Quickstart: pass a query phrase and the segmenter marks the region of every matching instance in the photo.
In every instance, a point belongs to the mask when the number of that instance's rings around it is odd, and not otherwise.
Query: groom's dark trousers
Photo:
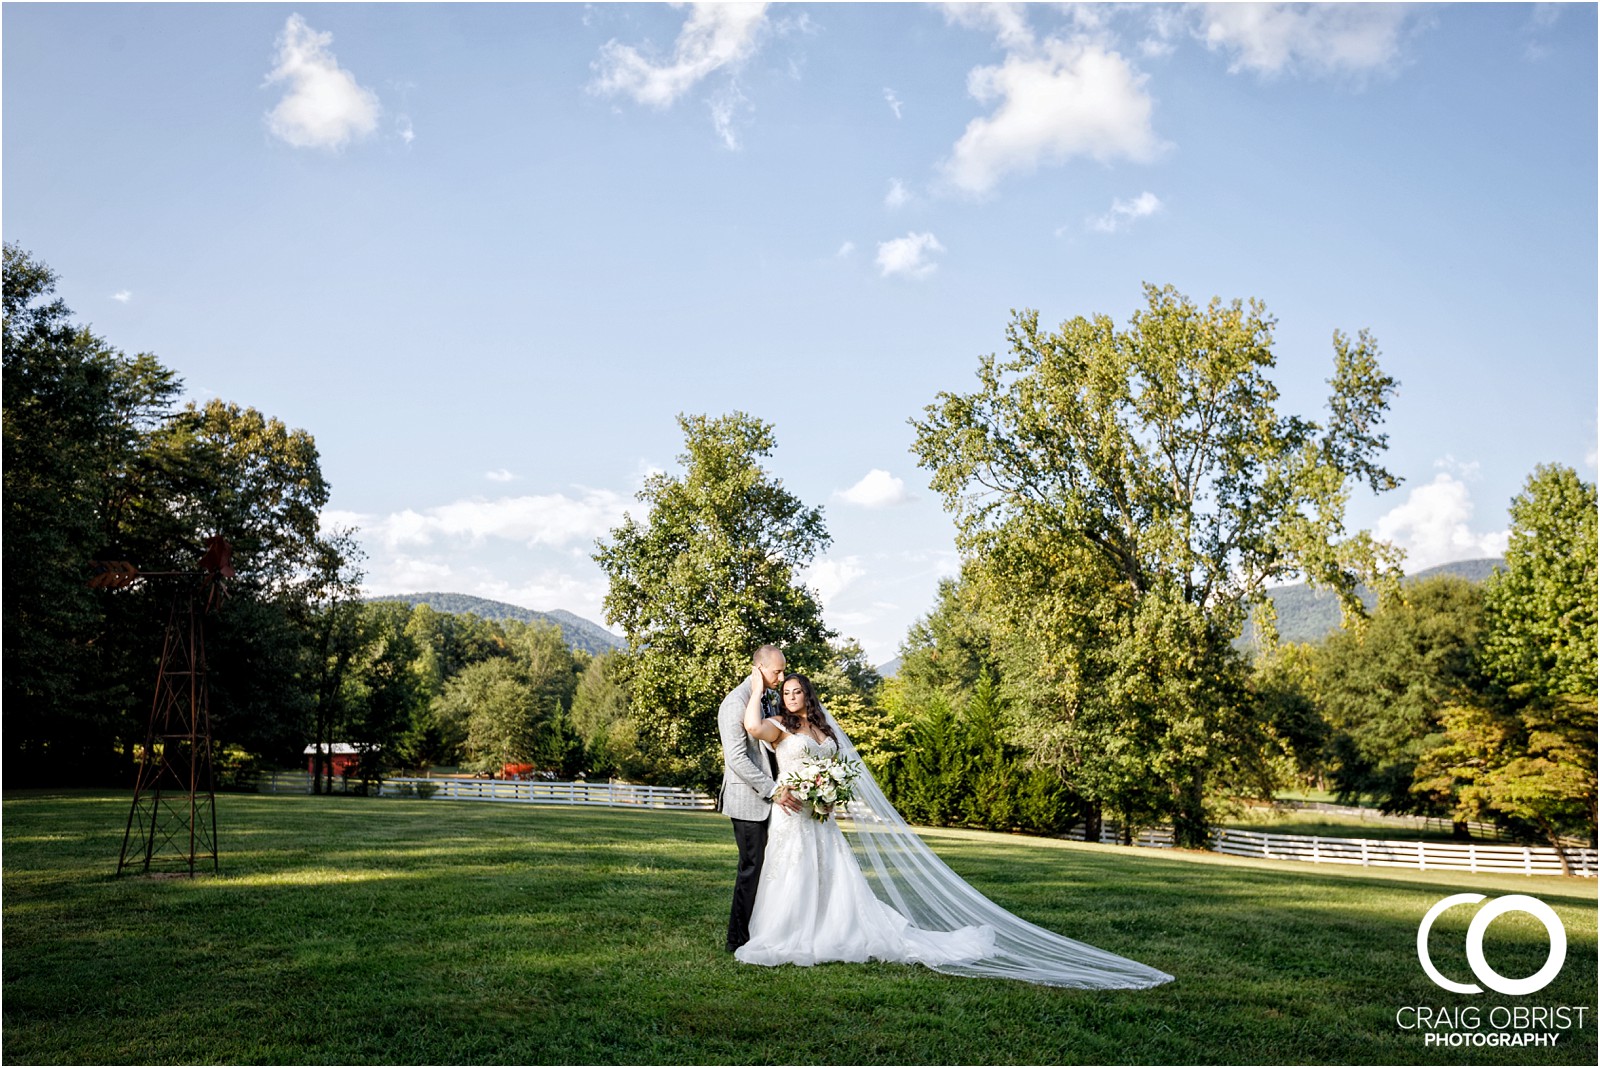
[[[738,850],[738,865],[727,935],[727,950],[731,952],[749,941],[749,925],[761,873],[768,834],[768,821],[730,819]]]
[[[768,834],[769,822],[730,818],[738,851],[738,865],[727,936],[727,951],[732,952],[749,941],[749,926],[761,873]],[[772,774],[776,776],[778,768],[775,754],[768,750],[765,755]],[[763,710],[765,719],[766,703],[764,699]]]
[[[728,927],[726,948],[730,953],[749,941],[749,927],[761,874],[769,824],[767,820],[749,820],[730,817],[738,852],[738,865]],[[776,754],[768,748],[763,748],[765,760],[772,777],[776,778],[778,770]],[[764,693],[761,700],[763,720],[776,712],[769,695]],[[725,700],[724,705],[738,693],[737,689]]]

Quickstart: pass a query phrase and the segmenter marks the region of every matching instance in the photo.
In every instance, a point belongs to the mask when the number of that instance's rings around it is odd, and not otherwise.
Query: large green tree
[[[1009,357],[981,359],[974,393],[942,393],[915,425],[917,456],[957,520],[959,547],[990,585],[983,602],[1013,609],[1009,629],[1033,634],[1002,671],[1019,711],[1051,742],[1068,785],[1093,799],[1170,818],[1182,844],[1202,845],[1208,827],[1204,795],[1217,776],[1236,771],[1258,742],[1239,730],[1252,724],[1231,641],[1269,582],[1301,577],[1338,593],[1350,614],[1362,612],[1356,585],[1388,573],[1394,560],[1368,533],[1346,531],[1343,510],[1354,484],[1386,491],[1397,482],[1377,461],[1387,442],[1379,427],[1395,383],[1380,370],[1372,337],[1335,334],[1328,410],[1319,421],[1278,411],[1272,319],[1258,302],[1197,306],[1172,288],[1146,287],[1146,304],[1123,331],[1104,315],[1071,319],[1054,332],[1040,327],[1037,312],[1016,313],[1008,329]],[[1046,621],[1031,617],[1026,598],[1039,589],[1059,590]]]
[[[555,625],[507,623],[507,654],[468,665],[449,680],[434,704],[437,719],[463,732],[466,766],[482,771],[495,771],[507,763],[530,763],[540,770],[567,777],[580,769],[583,754],[581,740],[573,728],[570,713],[578,679],[577,663]]]
[[[1507,567],[1493,575],[1485,587],[1480,663],[1487,682],[1442,715],[1442,742],[1419,761],[1413,792],[1451,800],[1457,819],[1493,819],[1518,829],[1528,828],[1562,851],[1566,835],[1581,835],[1593,844],[1597,836],[1596,715],[1597,701],[1597,628],[1596,558],[1599,553],[1596,488],[1567,466],[1540,465],[1512,502]]]
[[[1491,577],[1485,589],[1486,631],[1484,639],[1484,665],[1503,686],[1522,697],[1565,695],[1593,699],[1600,688],[1597,678],[1600,649],[1597,634],[1600,600],[1597,590],[1597,555],[1600,551],[1596,520],[1600,513],[1595,484],[1583,481],[1571,467],[1540,464],[1511,504],[1511,529],[1504,568]]]
[[[650,475],[637,498],[649,508],[643,521],[630,515],[597,546],[595,558],[611,582],[604,604],[608,621],[622,627],[629,643],[622,670],[642,743],[659,754],[671,777],[709,787],[721,777],[716,715],[721,699],[748,671],[753,650],[766,642],[783,647],[793,668],[819,668],[831,660],[818,601],[797,576],[829,542],[820,508],[806,506],[761,464],[776,446],[772,425],[741,412],[720,416],[679,416],[685,444],[680,473]]]
[[[1417,761],[1443,741],[1444,712],[1483,687],[1478,657],[1483,625],[1483,597],[1480,588],[1458,577],[1440,576],[1407,584],[1385,596],[1369,623],[1360,630],[1343,630],[1329,636],[1312,656],[1314,684],[1319,707],[1330,729],[1331,781],[1337,792],[1346,799],[1372,798],[1386,811],[1447,816],[1452,801],[1447,795],[1413,790]]]
[[[572,707],[573,726],[583,744],[586,769],[594,774],[618,777],[630,781],[653,782],[658,775],[640,750],[637,724],[629,712],[627,686],[621,677],[622,655],[614,650],[589,659],[578,681]]]
[[[104,775],[134,696],[127,677],[129,660],[146,663],[153,643],[106,624],[107,617],[147,615],[147,595],[126,590],[115,602],[86,588],[89,561],[108,546],[106,502],[116,497],[118,476],[137,452],[140,440],[160,424],[179,388],[174,376],[148,356],[128,358],[70,319],[71,311],[54,294],[56,273],[19,246],[7,242],[4,249],[3,403],[4,457],[3,520],[6,774],[12,783],[31,775]]]
[[[401,743],[416,720],[428,697],[412,667],[420,653],[408,628],[410,607],[402,602],[365,602],[359,606],[359,642],[354,664],[347,677],[349,720],[344,739],[354,744],[363,755],[358,770],[363,779],[377,778],[383,769],[403,760]]]
[[[897,677],[914,690],[942,690],[951,695],[970,693],[976,686],[979,678],[992,659],[991,639],[973,582],[955,576],[939,582],[935,606],[928,614],[913,623],[899,649],[900,664]]]
[[[127,356],[77,324],[53,293],[55,274],[25,251],[9,243],[4,250],[4,583],[6,769],[13,782],[26,775],[123,777],[134,742],[143,736],[163,627],[182,581],[159,580],[116,591],[86,589],[91,560],[127,560],[147,571],[192,570],[210,535],[222,534],[236,546],[227,604],[208,629],[215,739],[274,748],[280,757],[296,749],[306,709],[313,614],[339,585],[352,547],[347,538],[322,535],[317,517],[329,498],[312,437],[246,407],[217,401],[178,408],[181,380],[150,355]]]

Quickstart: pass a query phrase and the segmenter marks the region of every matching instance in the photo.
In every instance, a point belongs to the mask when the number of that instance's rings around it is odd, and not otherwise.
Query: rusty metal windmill
[[[231,543],[219,536],[209,539],[194,571],[142,572],[126,561],[92,562],[91,588],[114,589],[153,579],[175,580],[176,585],[165,630],[148,729],[143,744],[117,874],[136,867],[147,873],[154,868],[192,876],[205,861],[216,872],[218,864],[215,800],[204,635],[205,616],[220,604],[226,592],[222,581],[233,576]]]

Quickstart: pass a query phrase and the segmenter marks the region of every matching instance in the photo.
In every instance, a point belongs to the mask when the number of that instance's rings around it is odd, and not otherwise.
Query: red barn
[[[342,776],[353,772],[360,758],[360,752],[353,744],[340,742],[331,744],[331,753],[328,747],[320,747],[314,744],[306,746],[304,753],[308,758],[307,766],[308,774],[316,775],[316,764],[315,755],[320,748],[329,754],[327,761],[333,775]]]

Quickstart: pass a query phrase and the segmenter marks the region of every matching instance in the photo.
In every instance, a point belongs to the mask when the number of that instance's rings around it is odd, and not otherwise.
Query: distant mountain
[[[1304,584],[1269,589],[1268,594],[1275,607],[1280,640],[1286,643],[1316,642],[1340,628],[1341,616],[1337,596],[1329,591],[1315,590]],[[1436,566],[1406,577],[1404,581],[1408,583],[1442,575],[1455,575],[1477,584],[1487,579],[1495,569],[1504,567],[1504,560],[1498,557],[1454,562]],[[1254,643],[1253,628],[1247,623],[1244,634],[1236,644],[1243,647]],[[1376,595],[1363,587],[1360,592],[1363,601],[1370,610],[1376,603]]]
[[[456,593],[424,592],[367,598],[371,601],[398,601],[414,606],[424,603],[436,611],[454,614],[473,614],[490,621],[514,620],[524,622],[538,622],[555,624],[560,628],[564,639],[570,647],[595,654],[622,648],[625,642],[597,624],[564,610],[556,610],[544,613],[497,601]]]
[[[880,676],[886,679],[896,677],[901,667],[902,662],[900,657],[897,657],[879,666],[874,669]]]

